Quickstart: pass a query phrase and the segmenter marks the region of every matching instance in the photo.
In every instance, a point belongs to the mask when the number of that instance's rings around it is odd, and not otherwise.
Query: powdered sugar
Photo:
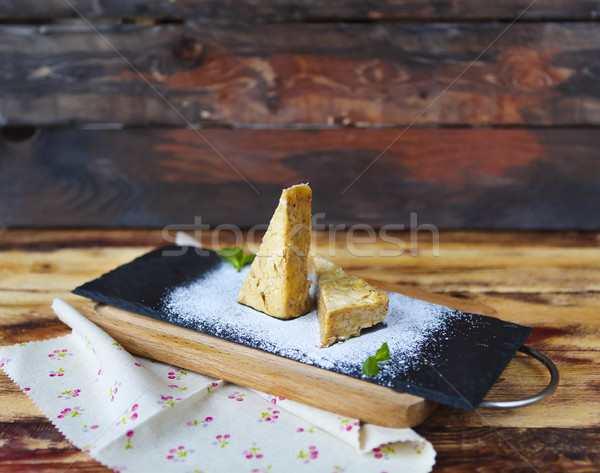
[[[181,325],[283,356],[294,360],[362,378],[362,364],[368,356],[374,355],[383,342],[387,342],[393,359],[382,365],[382,370],[376,379],[379,384],[389,385],[386,381],[424,361],[433,362],[422,358],[421,348],[433,335],[440,336],[449,317],[458,317],[460,313],[447,308],[394,293],[389,293],[389,314],[381,324],[364,331],[362,335],[326,348],[317,348],[320,343],[316,310],[296,319],[282,320],[274,318],[238,303],[237,295],[250,268],[245,268],[239,273],[227,263],[222,263],[198,280],[171,290],[164,299],[164,311],[169,321]]]

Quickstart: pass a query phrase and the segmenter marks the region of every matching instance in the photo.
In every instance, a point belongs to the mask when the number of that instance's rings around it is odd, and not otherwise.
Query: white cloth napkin
[[[222,472],[241,471],[250,473],[307,471],[314,472],[358,472],[407,471],[416,473],[432,471],[436,452],[430,443],[410,429],[394,429],[361,424],[357,421],[158,362],[131,355],[103,331],[62,300],[56,299],[52,306],[59,318],[73,329],[72,333],[56,339],[19,344],[0,349],[0,366],[37,405],[53,424],[76,446],[101,463],[118,472]]]

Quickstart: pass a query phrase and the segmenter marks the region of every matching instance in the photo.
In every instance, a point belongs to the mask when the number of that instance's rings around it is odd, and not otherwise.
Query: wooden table
[[[600,471],[600,266],[600,233],[529,233],[445,232],[440,235],[439,256],[434,255],[430,234],[419,234],[413,241],[407,233],[394,236],[407,245],[404,254],[395,257],[381,256],[381,250],[398,250],[398,246],[381,241],[369,243],[359,237],[354,248],[372,252],[372,257],[358,257],[350,255],[344,234],[338,234],[331,242],[326,234],[316,237],[317,252],[324,254],[335,250],[334,259],[349,271],[365,277],[409,285],[486,304],[496,310],[502,318],[534,327],[534,331],[527,344],[551,356],[561,371],[561,383],[552,397],[538,404],[517,410],[468,413],[453,408],[441,407],[417,431],[433,443],[438,453],[435,472],[596,472]],[[160,231],[127,230],[43,231],[3,230],[0,236],[0,329],[3,345],[64,335],[70,331],[51,313],[50,304],[53,298],[61,297],[79,309],[87,300],[70,294],[71,289],[165,242]],[[3,373],[0,380],[0,469],[11,471],[108,471],[71,445],[44,417],[35,406]],[[542,366],[519,354],[491,390],[489,398],[512,398],[533,394],[548,382],[548,374]],[[205,235],[203,239],[208,244],[211,235]]]

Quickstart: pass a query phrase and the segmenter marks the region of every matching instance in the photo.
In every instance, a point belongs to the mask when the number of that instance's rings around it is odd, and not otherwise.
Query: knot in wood
[[[189,66],[196,66],[202,63],[204,49],[202,44],[192,38],[184,37],[177,46],[175,50],[175,55],[182,64]]]

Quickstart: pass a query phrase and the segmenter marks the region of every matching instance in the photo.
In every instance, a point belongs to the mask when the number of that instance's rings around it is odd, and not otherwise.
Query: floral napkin
[[[60,319],[72,328],[72,333],[56,339],[19,344],[0,349],[0,366],[28,395],[51,421],[73,444],[101,463],[118,472],[246,472],[250,473],[273,472],[384,472],[407,471],[415,473],[432,471],[436,452],[430,443],[410,429],[393,429],[366,424],[278,397],[272,396],[162,363],[130,355],[116,341],[62,300],[56,299],[52,307]]]

